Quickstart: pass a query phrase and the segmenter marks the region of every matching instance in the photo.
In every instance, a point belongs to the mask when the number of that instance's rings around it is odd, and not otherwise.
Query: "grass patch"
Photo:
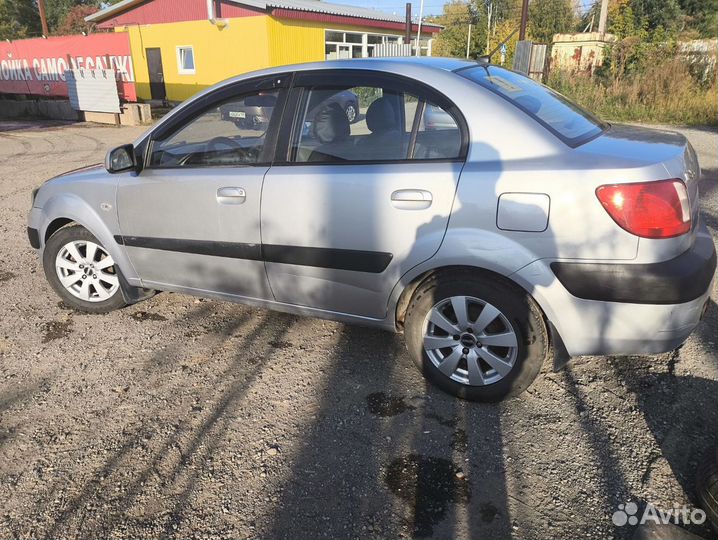
[[[549,77],[548,85],[585,108],[606,119],[621,121],[691,125],[718,126],[718,86],[714,76],[708,82],[700,82],[690,73],[689,68],[680,58],[671,58],[665,61],[623,78],[610,78],[599,75],[590,76],[586,74],[555,71]]]

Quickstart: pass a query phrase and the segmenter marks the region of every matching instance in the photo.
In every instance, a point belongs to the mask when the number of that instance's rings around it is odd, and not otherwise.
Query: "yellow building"
[[[294,63],[340,58],[367,57],[399,53],[411,54],[411,45],[405,45],[406,25],[402,17],[375,10],[342,5],[316,0],[123,0],[86,18],[101,29],[129,34],[138,99],[180,101],[221,80],[256,69]],[[432,24],[422,24],[420,43],[425,44],[439,32],[440,27]],[[416,42],[418,24],[412,24],[412,42]]]

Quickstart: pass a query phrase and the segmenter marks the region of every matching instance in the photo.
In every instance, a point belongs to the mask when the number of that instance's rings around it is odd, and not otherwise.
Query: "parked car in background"
[[[276,95],[265,93],[257,95],[254,99],[247,101],[241,106],[234,104],[226,104],[220,108],[223,119],[235,122],[241,128],[262,130],[266,128],[271,117],[276,103]],[[339,91],[328,97],[326,101],[316,106],[306,120],[311,122],[321,107],[331,104],[335,104],[343,110],[351,124],[359,118],[359,100],[356,94],[348,90]]]
[[[100,314],[142,299],[153,291],[174,291],[403,332],[409,353],[426,377],[446,391],[465,399],[495,401],[520,393],[532,383],[549,355],[557,368],[571,356],[660,353],[684,343],[705,312],[716,267],[715,247],[699,212],[699,165],[690,143],[677,133],[604,123],[541,84],[497,66],[454,59],[404,58],[355,60],[287,66],[244,75],[219,84],[179,106],[135,142],[109,151],[105,163],[51,179],[34,193],[28,226],[29,243],[39,252],[48,281],[62,299],[76,309]],[[267,128],[249,135],[217,114],[224,110],[261,116]],[[346,106],[352,95],[372,96],[361,122],[351,122]]]

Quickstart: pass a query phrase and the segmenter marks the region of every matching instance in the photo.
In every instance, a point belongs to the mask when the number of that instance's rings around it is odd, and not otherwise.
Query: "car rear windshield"
[[[535,119],[569,146],[576,147],[598,136],[607,127],[604,123],[563,96],[523,75],[496,66],[487,65],[467,68],[458,71],[459,74],[477,83],[507,100]]]

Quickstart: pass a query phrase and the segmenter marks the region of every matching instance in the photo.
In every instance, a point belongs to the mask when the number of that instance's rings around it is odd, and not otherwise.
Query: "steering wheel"
[[[241,147],[239,143],[235,140],[225,136],[219,136],[210,140],[207,144],[207,148],[206,152],[213,152],[218,150],[218,146],[223,145],[228,147],[231,149],[240,149]]]

